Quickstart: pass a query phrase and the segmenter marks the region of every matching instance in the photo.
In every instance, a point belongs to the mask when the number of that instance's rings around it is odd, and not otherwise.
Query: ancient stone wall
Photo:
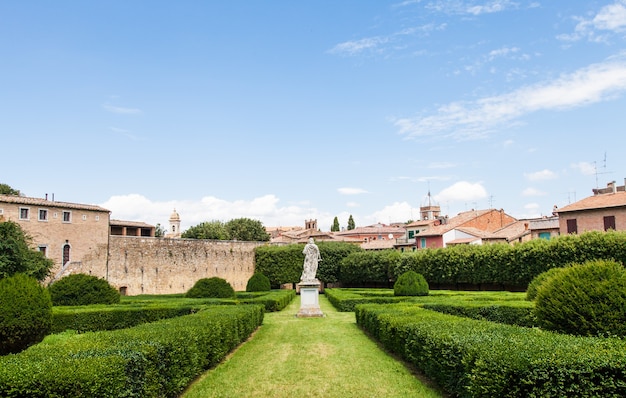
[[[128,295],[185,293],[200,278],[220,277],[228,281],[237,292],[245,290],[247,282],[254,272],[254,249],[265,243],[259,242],[217,241],[121,236],[109,236],[108,252],[105,245],[92,252],[89,256],[85,256],[80,263],[73,264],[71,273],[79,272],[93,275],[107,279],[109,283]],[[101,266],[103,257],[107,260],[105,270]]]

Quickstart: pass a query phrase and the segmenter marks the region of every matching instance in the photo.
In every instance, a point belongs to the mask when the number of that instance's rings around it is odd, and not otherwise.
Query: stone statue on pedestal
[[[305,257],[301,279],[302,282],[312,282],[316,281],[316,275],[319,261],[321,261],[321,257],[320,252],[318,246],[314,242],[314,238],[309,238],[308,242],[303,249],[303,253]]]

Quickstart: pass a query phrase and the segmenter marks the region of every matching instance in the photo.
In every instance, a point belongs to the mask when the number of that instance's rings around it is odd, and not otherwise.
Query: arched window
[[[70,260],[70,247],[69,243],[66,242],[63,247],[63,265],[67,264]]]

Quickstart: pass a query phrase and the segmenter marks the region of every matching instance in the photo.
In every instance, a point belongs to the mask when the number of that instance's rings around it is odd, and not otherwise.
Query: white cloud
[[[365,190],[360,188],[346,187],[342,187],[344,188],[338,188],[337,190],[340,194],[345,195],[357,195],[367,193],[369,192]]]
[[[572,163],[571,168],[579,170],[583,175],[592,175],[596,173],[596,165],[592,163],[586,162],[579,162],[574,164],[573,165]]]
[[[483,14],[495,13],[504,11],[508,9],[515,9],[519,7],[518,3],[508,0],[494,0],[488,1],[483,4],[469,4],[465,1],[453,0],[438,0],[429,2],[426,6],[427,9],[448,14],[468,14],[476,16]]]
[[[488,195],[486,190],[481,183],[472,183],[465,181],[460,181],[444,189],[438,194],[434,196],[435,200],[441,203],[446,202],[459,203],[477,200],[486,198]]]
[[[364,217],[365,225],[372,225],[378,223],[390,224],[396,222],[405,222],[412,219],[419,219],[419,209],[413,208],[409,203],[404,201],[405,202],[394,202],[393,204],[385,206],[382,210],[374,212],[372,215]]]
[[[530,188],[526,188],[522,193],[523,196],[542,196],[546,195],[546,193],[535,188],[529,187]]]
[[[103,107],[106,110],[113,113],[122,114],[137,114],[141,113],[141,110],[136,108],[132,108],[115,106],[107,104],[104,104]]]
[[[397,119],[394,124],[399,128],[399,133],[410,138],[437,136],[459,140],[483,138],[498,128],[516,121],[527,114],[542,110],[565,110],[611,99],[626,90],[626,61],[623,55],[602,63],[594,64],[570,74],[564,75],[555,80],[521,88],[509,93],[480,99],[470,102],[453,102],[440,107],[435,114],[429,116]]]
[[[545,169],[540,171],[531,173],[526,173],[524,174],[526,178],[530,181],[542,181],[555,179],[559,176],[554,172],[547,169]]]
[[[417,35],[422,37],[426,36],[435,31],[446,30],[447,24],[435,24],[431,23],[424,25],[406,28],[384,36],[375,36],[356,40],[352,40],[340,43],[327,51],[332,54],[346,55],[351,56],[357,55],[366,51],[375,52],[381,52],[385,50],[384,46],[388,44],[394,44],[395,48],[404,48],[395,44],[404,36],[412,36]]]
[[[556,37],[565,41],[577,41],[586,38],[590,41],[595,42],[599,42],[606,41],[608,37],[607,34],[614,33],[620,33],[626,31],[626,0],[618,0],[613,3],[605,6],[592,18],[574,17],[578,22],[573,33],[569,34],[563,34]]]
[[[361,205],[357,202],[348,202],[347,201],[346,206],[350,208],[355,208],[360,206]]]
[[[220,220],[225,222],[232,219],[245,217],[261,221],[266,226],[299,226],[304,225],[304,220],[312,218],[318,218],[318,225],[323,226],[332,222],[332,216],[313,208],[293,205],[289,206],[280,206],[278,197],[270,194],[248,200],[228,201],[211,196],[204,197],[199,200],[177,200],[158,202],[153,201],[140,194],[129,194],[110,197],[102,206],[111,211],[111,218],[132,221],[141,221],[155,225],[159,222],[163,227],[168,227],[169,217],[174,209],[180,214],[182,230],[206,221]]]

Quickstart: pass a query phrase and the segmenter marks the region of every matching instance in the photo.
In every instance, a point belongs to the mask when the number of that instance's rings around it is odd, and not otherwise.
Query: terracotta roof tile
[[[81,210],[97,211],[110,213],[109,210],[96,205],[80,204],[67,202],[55,201],[39,198],[9,195],[0,195],[0,202],[20,204],[36,206],[61,208]]]
[[[620,192],[615,193],[594,195],[573,203],[562,208],[554,210],[558,213],[562,213],[585,210],[610,208],[613,207],[626,207],[626,192]]]

